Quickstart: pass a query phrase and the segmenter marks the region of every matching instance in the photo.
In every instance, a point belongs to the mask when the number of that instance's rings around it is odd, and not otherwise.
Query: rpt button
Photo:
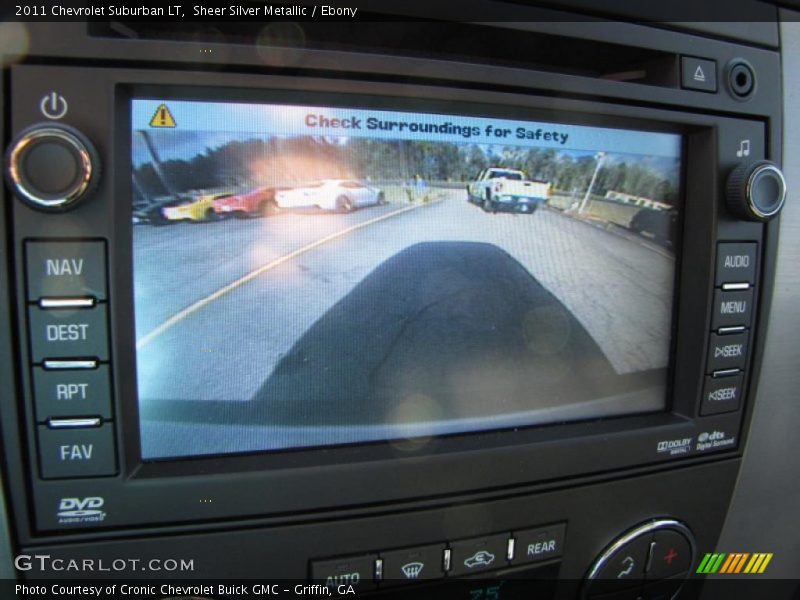
[[[115,475],[116,469],[115,448],[112,424],[105,424],[100,427],[80,429],[54,430],[44,426],[39,426],[39,453],[43,479],[102,476]]]
[[[30,301],[37,301],[41,298],[52,297],[58,298],[69,297],[93,297],[98,300],[106,300],[106,267],[104,242],[99,241],[91,242],[27,242],[25,246],[27,275],[27,296]]]
[[[104,419],[111,419],[111,395],[109,375],[109,367],[101,364],[96,370],[47,370],[37,367],[33,368],[33,380],[37,419],[41,422],[53,417],[99,416]]]
[[[31,331],[31,345],[34,362],[39,362],[46,358],[67,357],[95,357],[101,360],[108,360],[107,321],[105,305],[99,305],[91,309],[67,309],[43,310],[37,307],[29,307]]]

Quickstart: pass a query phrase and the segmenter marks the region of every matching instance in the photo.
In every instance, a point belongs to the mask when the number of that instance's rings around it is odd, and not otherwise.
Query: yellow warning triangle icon
[[[176,123],[171,113],[166,104],[161,104],[156,110],[149,124],[150,127],[161,128],[172,128],[176,127]]]

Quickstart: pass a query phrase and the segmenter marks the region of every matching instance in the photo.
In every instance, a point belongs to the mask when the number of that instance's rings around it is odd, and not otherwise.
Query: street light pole
[[[579,207],[578,211],[579,215],[583,213],[587,205],[593,188],[600,169],[601,168],[603,159],[605,155],[605,152],[598,152],[596,155],[597,163],[592,177],[588,187]]]

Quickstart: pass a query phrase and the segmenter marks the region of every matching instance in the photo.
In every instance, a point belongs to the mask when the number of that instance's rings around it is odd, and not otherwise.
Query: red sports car
[[[277,212],[277,206],[275,202],[275,193],[278,188],[270,187],[261,187],[244,194],[239,194],[225,197],[214,201],[213,206],[213,211],[219,215],[250,216],[268,216]]]

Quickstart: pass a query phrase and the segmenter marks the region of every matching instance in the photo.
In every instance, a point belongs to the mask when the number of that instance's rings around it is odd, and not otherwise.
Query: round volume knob
[[[747,164],[743,164],[734,169],[729,176],[727,184],[726,199],[728,208],[733,214],[749,220],[766,221],[776,216],[783,206],[786,194],[786,183],[783,175],[778,166],[769,161],[758,161]]]
[[[22,131],[10,146],[7,157],[7,175],[12,188],[21,199],[35,208],[47,210],[64,210],[71,207],[94,188],[99,177],[99,161],[95,149],[86,137],[70,126],[43,124],[30,127]]]

